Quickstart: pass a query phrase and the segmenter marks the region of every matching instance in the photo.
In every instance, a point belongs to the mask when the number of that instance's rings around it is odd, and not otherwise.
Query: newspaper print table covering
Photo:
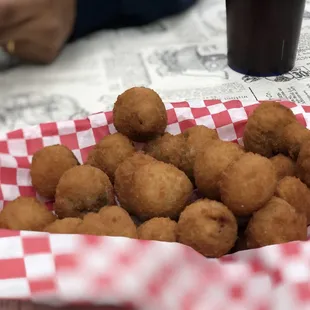
[[[310,305],[309,265],[310,249],[310,242],[298,242],[241,252],[224,257],[220,260],[206,259],[188,247],[174,243],[152,242],[120,238],[73,235],[56,235],[44,233],[0,230],[0,298],[28,299],[46,305],[61,305],[71,303],[106,304],[123,306],[127,309],[148,310],[199,310],[204,309],[225,310],[229,304],[229,309],[262,310],[309,309]],[[29,175],[29,166],[33,153],[43,146],[59,143],[65,144],[72,149],[80,162],[84,162],[91,147],[105,135],[115,132],[111,112],[93,114],[86,119],[47,123],[14,131],[0,137],[0,206],[20,195],[35,195]],[[167,130],[175,135],[196,124],[203,124],[211,128],[216,128],[220,137],[224,140],[241,141],[245,124],[248,116],[257,106],[258,102],[207,100],[195,100],[167,104],[168,125]],[[290,108],[303,125],[310,127],[310,108],[283,100],[282,104]],[[30,303],[3,303],[3,309],[33,307]]]
[[[67,47],[53,65],[45,67],[25,66],[14,68],[14,64],[3,59],[0,63],[0,130],[3,132],[42,122],[71,119],[99,111],[110,110],[117,95],[131,86],[142,85],[153,88],[160,93],[166,102],[193,99],[237,99],[250,101],[277,98],[286,98],[299,104],[310,104],[310,0],[307,3],[295,70],[277,78],[254,78],[235,73],[227,67],[226,46],[225,0],[201,0],[197,5],[183,15],[166,19],[145,27],[113,31],[113,30],[99,32]]]

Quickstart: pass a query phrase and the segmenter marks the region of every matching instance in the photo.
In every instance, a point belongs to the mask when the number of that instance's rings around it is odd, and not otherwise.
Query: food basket
[[[217,259],[207,259],[190,248],[180,244],[137,240],[118,237],[101,237],[77,235],[62,235],[34,232],[1,230],[0,235],[0,299],[24,299],[52,305],[82,304],[124,306],[130,309],[155,310],[227,310],[310,309],[310,242],[296,242],[240,252]],[[111,111],[92,115],[85,119],[43,124],[11,132],[0,137],[0,207],[20,195],[25,196],[36,195],[31,183],[29,168],[32,156],[38,150],[44,146],[62,143],[72,149],[80,162],[84,162],[90,149],[103,137],[115,131]],[[243,131],[249,114],[258,106],[258,102],[242,102],[237,100],[224,102],[217,100],[206,101],[194,100],[195,101],[166,104],[169,125],[166,130],[173,134],[177,134],[196,124],[216,128],[221,139],[242,142]],[[310,125],[310,106],[303,106],[282,100],[282,104],[292,109],[300,122],[306,126]]]

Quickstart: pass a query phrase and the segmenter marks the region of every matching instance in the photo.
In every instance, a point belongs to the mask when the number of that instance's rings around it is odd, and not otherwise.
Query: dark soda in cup
[[[289,71],[294,67],[305,5],[305,0],[226,0],[227,22],[228,65],[234,70],[243,74],[257,76],[269,76],[280,75]]]

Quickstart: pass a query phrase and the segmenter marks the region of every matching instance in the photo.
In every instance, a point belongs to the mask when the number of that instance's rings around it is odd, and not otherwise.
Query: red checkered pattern
[[[310,309],[310,242],[298,242],[241,252],[219,259],[207,259],[185,246],[179,244],[134,240],[118,237],[102,237],[75,235],[55,235],[45,233],[1,230],[0,235],[0,299],[29,299],[49,304],[60,304],[83,303],[124,306],[130,309],[157,310],[200,310],[204,309],[233,310]],[[115,132],[111,112],[94,114],[86,119],[45,124],[11,132],[0,138],[0,208],[20,195],[36,195],[31,185],[29,170],[32,155],[43,146],[60,143],[70,147],[81,162],[85,160],[90,149],[105,135]],[[176,134],[195,124],[202,124],[216,129],[222,139],[242,142],[242,135],[247,118],[259,103],[244,103],[236,100],[227,102],[213,101],[196,101],[167,104],[167,111],[169,119],[168,131]],[[309,127],[310,123],[310,108],[289,102],[281,102],[286,106],[291,108],[301,123]]]

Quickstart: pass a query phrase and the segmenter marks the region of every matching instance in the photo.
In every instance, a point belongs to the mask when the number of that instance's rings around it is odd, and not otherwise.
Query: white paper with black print
[[[99,32],[72,44],[66,47],[60,57],[51,66],[41,67],[18,64],[18,61],[0,53],[0,131],[3,132],[43,122],[74,118],[98,111],[111,109],[118,94],[131,86],[144,86],[151,87],[158,91],[165,101],[173,101],[195,99],[240,99],[249,101],[276,98],[287,98],[301,104],[310,104],[310,0],[307,1],[296,66],[292,71],[282,76],[267,78],[255,78],[238,74],[227,67],[226,47],[225,0],[202,0],[192,9],[184,14],[143,27]]]

